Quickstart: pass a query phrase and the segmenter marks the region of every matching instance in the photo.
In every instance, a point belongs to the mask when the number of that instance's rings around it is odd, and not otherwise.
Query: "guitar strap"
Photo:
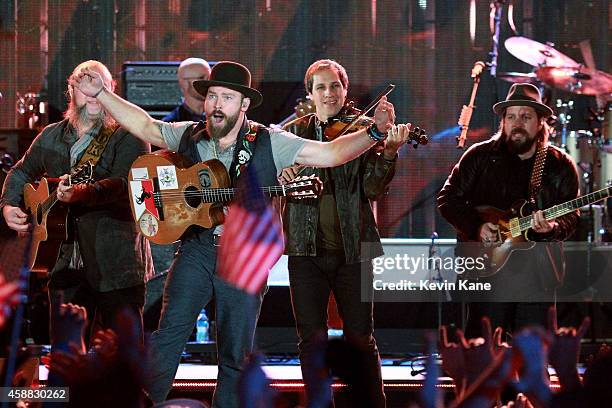
[[[536,202],[535,198],[540,189],[542,180],[543,172],[546,160],[548,145],[544,143],[538,143],[535,160],[530,182],[529,191],[529,200],[531,204],[535,207]]]
[[[92,167],[96,166],[112,135],[116,131],[117,127],[102,127],[100,131],[93,139],[88,146],[85,152],[79,161],[76,165],[75,168],[86,162],[91,160]]]

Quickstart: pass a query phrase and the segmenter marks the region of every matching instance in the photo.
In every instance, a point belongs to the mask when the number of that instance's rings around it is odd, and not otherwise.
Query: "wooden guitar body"
[[[29,268],[33,270],[38,270],[51,269],[57,260],[61,243],[68,239],[67,225],[68,221],[68,207],[62,204],[53,206],[49,211],[44,211],[42,205],[49,196],[49,185],[47,179],[42,178],[38,186],[27,184],[24,188],[24,199],[26,212],[30,214],[32,227],[32,240],[29,253]]]
[[[134,161],[128,178],[130,183],[130,201],[134,215],[142,233],[154,243],[163,244],[177,241],[190,225],[198,225],[208,229],[224,222],[223,206],[219,203],[204,203],[196,193],[203,188],[222,188],[231,186],[229,176],[221,162],[215,160],[196,164],[190,167],[188,161],[180,154],[169,151],[158,151],[151,154],[141,156]],[[162,196],[157,199],[153,197],[147,197],[143,189],[135,189],[139,181],[150,180],[153,190],[148,193],[156,191],[161,192]],[[139,204],[139,200],[148,202],[144,209]]]
[[[499,227],[497,241],[493,243],[469,242],[461,244],[461,248],[460,252],[462,256],[468,256],[473,258],[482,257],[484,260],[485,270],[470,270],[466,272],[465,277],[473,279],[490,277],[497,273],[500,269],[504,267],[513,251],[518,250],[527,250],[535,247],[535,242],[528,240],[526,236],[527,232],[516,231],[517,226],[513,224],[517,218],[527,216],[528,208],[528,202],[524,200],[519,200],[513,204],[509,210],[503,210],[490,206],[478,206],[475,208],[482,222],[489,222]]]

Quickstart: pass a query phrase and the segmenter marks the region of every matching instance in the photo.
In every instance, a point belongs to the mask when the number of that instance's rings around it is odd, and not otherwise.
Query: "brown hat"
[[[235,62],[227,61],[220,61],[213,66],[210,76],[208,80],[197,80],[192,83],[197,92],[205,96],[210,86],[219,86],[228,88],[239,92],[251,99],[250,109],[258,106],[263,102],[263,97],[259,91],[251,87],[251,72],[243,65]]]
[[[523,83],[516,83],[511,86],[505,101],[499,102],[493,105],[493,110],[497,115],[501,115],[508,106],[528,106],[533,108],[537,111],[544,115],[544,117],[550,117],[553,113],[552,109],[542,103],[540,92],[537,87],[531,84]]]

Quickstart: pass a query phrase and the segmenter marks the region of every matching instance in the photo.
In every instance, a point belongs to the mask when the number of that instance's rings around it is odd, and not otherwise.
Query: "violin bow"
[[[340,131],[336,137],[342,136],[348,132],[353,126],[373,109],[379,102],[382,98],[386,96],[394,90],[395,86],[394,84],[389,84],[377,97],[364,108],[361,114],[357,116]]]

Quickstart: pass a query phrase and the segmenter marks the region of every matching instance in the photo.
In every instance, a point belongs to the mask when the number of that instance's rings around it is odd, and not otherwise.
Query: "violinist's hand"
[[[281,176],[279,177],[279,181],[283,184],[293,181],[298,175],[303,166],[297,165],[293,165],[295,166],[288,167],[282,170]]]
[[[411,125],[410,123],[406,124],[401,124],[392,126],[388,133],[387,139],[385,141],[385,146],[383,154],[385,159],[390,161],[395,160],[398,151],[401,146],[408,141]]]
[[[382,97],[379,103],[376,108],[374,116],[375,124],[378,130],[382,132],[386,132],[391,129],[395,121],[395,116],[394,107],[392,103],[388,102],[386,97]]]

